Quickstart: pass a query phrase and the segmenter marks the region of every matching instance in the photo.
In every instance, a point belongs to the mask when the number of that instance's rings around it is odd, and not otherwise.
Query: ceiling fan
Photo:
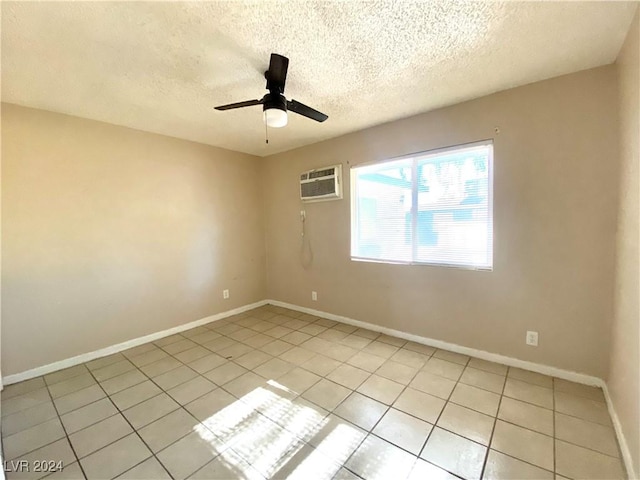
[[[328,116],[308,106],[294,100],[287,100],[284,95],[285,84],[289,60],[288,58],[272,52],[270,59],[269,69],[265,73],[265,77],[267,81],[266,87],[269,91],[262,99],[256,100],[251,100],[218,106],[214,108],[221,111],[259,105],[263,105],[263,110],[264,120],[267,126],[275,128],[283,127],[287,125],[287,111],[291,111],[316,121],[323,122],[328,118]]]

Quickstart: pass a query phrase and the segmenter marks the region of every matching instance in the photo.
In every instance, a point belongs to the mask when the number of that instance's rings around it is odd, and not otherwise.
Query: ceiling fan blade
[[[251,100],[229,104],[214,107],[215,109],[221,111],[240,108],[251,106],[259,105],[263,103],[263,100]]]
[[[276,89],[280,93],[284,93],[284,91],[287,73],[289,60],[288,58],[275,53],[271,53],[269,68],[266,73],[267,83],[267,89],[272,90]]]
[[[287,106],[288,110],[296,113],[311,119],[319,122],[323,122],[327,120],[328,116],[314,109],[294,100],[287,101]]]

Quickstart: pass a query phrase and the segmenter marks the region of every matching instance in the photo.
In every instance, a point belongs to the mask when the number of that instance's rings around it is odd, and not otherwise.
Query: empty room
[[[1,2],[1,216],[0,417],[2,474],[9,479],[139,479],[591,480],[640,479],[639,143],[640,131],[640,11],[638,2],[324,1],[287,0],[194,2]]]

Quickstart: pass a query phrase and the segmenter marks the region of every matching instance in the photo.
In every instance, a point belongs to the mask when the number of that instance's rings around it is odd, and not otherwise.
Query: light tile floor
[[[265,306],[238,316],[213,323],[81,365],[7,387],[2,394],[2,438],[8,478],[40,478],[55,470],[48,478],[210,479],[214,478],[385,479],[616,479],[625,477],[618,447],[601,390],[453,353],[277,307]],[[27,460],[31,471],[20,471],[20,460]],[[55,471],[60,461],[65,470]]]

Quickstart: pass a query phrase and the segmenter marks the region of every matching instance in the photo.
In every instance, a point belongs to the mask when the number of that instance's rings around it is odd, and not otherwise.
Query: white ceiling
[[[261,2],[2,2],[2,101],[85,117],[259,155],[275,153],[508,88],[614,62],[638,4],[634,2],[462,2],[449,0],[425,2],[374,1],[312,2],[297,1]],[[265,146],[261,106],[218,113],[212,106],[262,97],[265,92],[264,74],[272,51],[291,58],[285,94],[330,115],[322,125],[291,113],[288,127],[269,131],[270,143]]]

